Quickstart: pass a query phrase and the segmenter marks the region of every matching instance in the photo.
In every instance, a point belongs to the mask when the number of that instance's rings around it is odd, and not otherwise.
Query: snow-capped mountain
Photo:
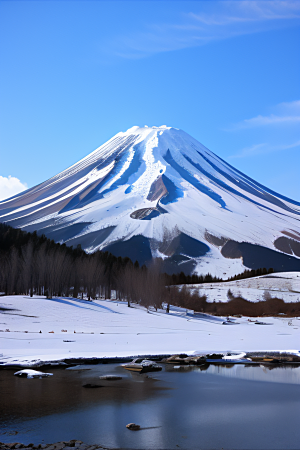
[[[79,244],[88,252],[106,250],[118,256],[129,256],[133,261],[138,260],[140,264],[147,263],[154,257],[161,257],[164,261],[164,269],[169,272],[210,273],[225,277],[242,271],[246,268],[272,267],[276,270],[300,270],[300,203],[282,196],[259,184],[234,168],[210,151],[184,131],[164,126],[140,128],[136,126],[118,134],[79,162],[43,183],[7,200],[0,202],[0,221],[28,231],[36,231],[56,241],[75,247]]]

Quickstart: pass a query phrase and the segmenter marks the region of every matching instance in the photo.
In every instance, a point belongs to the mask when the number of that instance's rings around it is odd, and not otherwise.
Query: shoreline
[[[30,443],[26,445],[18,442],[6,443],[0,442],[0,450],[11,450],[15,449],[34,450],[64,450],[62,449],[69,450],[69,449],[76,450],[116,450],[116,449],[105,447],[100,444],[86,444],[79,440],[71,440],[69,441],[62,441],[54,443],[48,444],[36,444]]]
[[[136,358],[150,359],[154,361],[159,361],[164,358],[172,356],[171,354],[167,354],[153,355],[149,354],[145,355],[136,355],[120,357],[105,357],[101,358],[97,357],[91,358],[87,357],[71,358],[69,359],[67,358],[55,361],[40,361],[36,363],[28,364],[0,364],[0,370],[16,369],[21,368],[25,369],[26,368],[65,368],[70,367],[74,365],[85,365],[110,364],[114,364],[130,362]]]
[[[239,361],[239,358],[234,359],[234,354],[232,359],[216,360],[216,355],[221,355],[225,356],[228,352],[226,351],[200,352],[197,354],[180,353],[170,354],[158,354],[154,355],[150,354],[135,355],[126,357],[98,358],[83,358],[85,357],[65,359],[57,361],[42,361],[31,364],[12,364],[0,365],[0,370],[11,370],[35,368],[51,369],[58,368],[65,369],[69,367],[81,365],[118,364],[129,362],[136,358],[149,359],[156,362],[165,363],[167,359],[173,359],[174,364],[180,364],[180,360],[183,365],[193,365],[195,366],[205,364],[247,364],[244,358],[259,358],[259,361],[249,360],[248,364],[254,365],[258,365],[262,363],[266,364],[286,366],[300,365],[300,352],[296,350],[267,350],[263,351],[244,352],[245,356]],[[262,358],[271,358],[275,361],[264,362]]]

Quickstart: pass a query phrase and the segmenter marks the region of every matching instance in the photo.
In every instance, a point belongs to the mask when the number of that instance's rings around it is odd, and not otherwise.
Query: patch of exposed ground
[[[274,246],[279,250],[283,252],[291,255],[295,255],[299,257],[300,257],[300,242],[296,241],[296,240],[281,236],[274,241]]]
[[[161,175],[158,179],[153,182],[150,188],[147,200],[152,201],[157,201],[161,199],[162,197],[168,193],[167,189],[163,182]]]

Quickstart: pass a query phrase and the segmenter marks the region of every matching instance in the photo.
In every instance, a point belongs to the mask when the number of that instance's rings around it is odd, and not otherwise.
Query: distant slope
[[[200,292],[207,295],[207,301],[211,302],[215,301],[219,302],[228,302],[228,291],[229,289],[234,296],[241,296],[247,300],[253,302],[264,300],[269,296],[274,298],[276,297],[282,299],[285,303],[296,302],[300,302],[300,272],[282,272],[251,278],[228,282],[207,283],[205,284],[189,285],[186,287],[192,291]]]

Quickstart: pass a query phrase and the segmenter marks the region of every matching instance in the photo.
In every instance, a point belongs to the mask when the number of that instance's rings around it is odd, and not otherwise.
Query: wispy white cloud
[[[5,199],[13,196],[27,189],[27,185],[26,183],[22,183],[19,179],[10,175],[8,177],[4,177],[0,175],[0,200],[4,200]]]
[[[254,33],[289,23],[293,20],[299,21],[300,17],[300,2],[296,0],[264,0],[260,1],[250,0],[241,0],[239,1],[214,1],[195,3],[194,11],[184,12],[173,23],[156,23],[148,24],[143,30],[130,32],[126,35],[115,37],[104,44],[103,49],[106,53],[123,58],[134,59],[142,58],[157,53],[204,45],[212,41],[226,39],[231,37]],[[199,12],[199,3],[201,8]]]
[[[263,1],[243,0],[241,1],[226,1],[222,2],[223,9],[217,13],[213,14],[198,14],[190,13],[194,18],[205,25],[215,25],[222,26],[231,24],[252,22],[289,19],[299,18],[299,1],[277,1],[267,0]]]
[[[297,101],[287,102],[283,102],[277,105],[276,109],[283,114],[285,113],[287,114],[291,114],[300,115],[300,100],[295,100]]]
[[[237,158],[242,158],[255,156],[265,154],[281,151],[289,150],[298,147],[300,147],[300,140],[291,144],[283,145],[273,145],[266,143],[256,144],[252,146],[244,148],[236,154],[228,157],[232,159]]]
[[[255,117],[249,119],[245,119],[242,121],[233,125],[233,126],[227,129],[227,131],[232,131],[242,129],[273,125],[289,125],[300,124],[300,102],[298,99],[297,101],[282,103],[278,104],[274,109],[276,112],[266,116],[259,115]]]
[[[268,125],[289,124],[300,123],[300,116],[279,116],[272,114],[268,116],[262,116],[260,115],[251,119],[245,119],[239,126],[240,128],[243,127],[247,128],[252,127]]]

